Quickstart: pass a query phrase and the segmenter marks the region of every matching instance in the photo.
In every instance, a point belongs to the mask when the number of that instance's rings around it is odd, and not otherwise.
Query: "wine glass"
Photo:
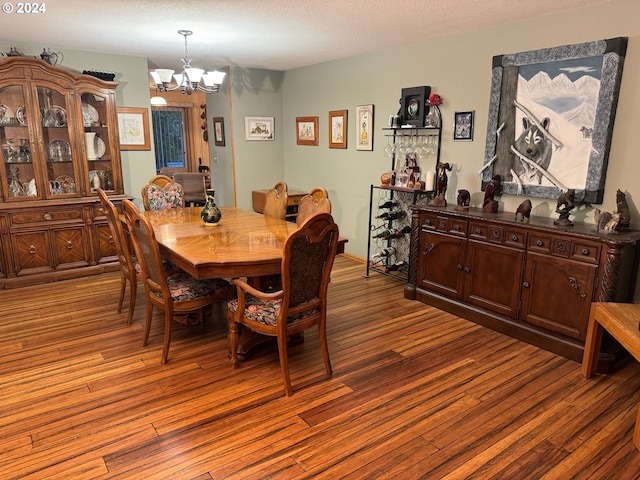
[[[437,147],[435,141],[435,136],[430,136],[429,140],[429,144],[428,146],[429,150],[429,154],[434,155],[438,154],[437,153]]]
[[[387,144],[384,148],[384,156],[387,158],[391,158],[393,153],[393,147],[390,142],[390,136],[387,136]]]
[[[402,136],[397,140],[395,153],[396,157],[396,164],[397,168],[403,167],[403,163],[400,163],[405,160],[406,154],[406,146],[405,142],[406,136]]]

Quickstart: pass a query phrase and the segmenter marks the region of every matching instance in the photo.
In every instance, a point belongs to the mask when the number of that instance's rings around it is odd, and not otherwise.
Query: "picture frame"
[[[245,116],[245,140],[250,141],[274,141],[274,117]]]
[[[493,58],[491,87],[484,163],[481,172],[483,191],[494,176],[500,175],[502,192],[508,194],[555,199],[572,188],[576,202],[599,204],[603,202],[605,178],[624,61],[628,39],[624,36],[609,39],[497,56]],[[538,140],[535,150],[536,158],[527,155],[521,146],[528,137],[537,136]]]
[[[120,150],[151,150],[149,127],[148,108],[126,107],[118,107],[116,110],[117,114]]]
[[[308,116],[306,117],[296,117],[296,141],[298,145],[318,146],[318,116]]]
[[[456,141],[473,141],[474,115],[474,110],[470,111],[458,111],[454,112],[454,117],[453,140]]]
[[[348,111],[346,110],[329,111],[329,148],[347,149],[347,119]]]
[[[356,107],[356,117],[355,121],[356,125],[356,150],[361,151],[373,151],[373,139],[374,117],[374,107],[373,103],[368,105],[360,105]]]
[[[403,125],[410,125],[416,127],[420,127],[424,126],[425,116],[425,107],[431,91],[430,86],[419,86],[417,87],[403,88],[401,92],[401,109],[399,113],[401,117],[401,121]]]
[[[223,117],[213,117],[214,144],[214,145],[219,146],[225,146],[224,122]]]

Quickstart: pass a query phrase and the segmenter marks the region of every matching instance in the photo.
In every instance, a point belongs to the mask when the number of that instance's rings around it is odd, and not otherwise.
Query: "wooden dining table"
[[[297,228],[296,224],[235,207],[221,207],[222,218],[216,226],[206,226],[200,216],[201,208],[188,207],[177,209],[147,211],[143,213],[153,226],[155,235],[160,247],[161,255],[194,277],[200,279],[240,277],[255,277],[280,273],[283,246],[287,236]]]
[[[282,252],[285,239],[298,227],[295,223],[263,215],[255,212],[233,207],[220,207],[222,215],[219,223],[214,226],[206,226],[200,216],[201,208],[193,207],[163,210],[147,211],[143,213],[152,225],[162,256],[194,277],[199,279],[247,277],[260,289],[259,278],[281,273]],[[238,348],[238,360],[245,360],[253,349],[270,338],[246,333],[241,336]],[[346,239],[340,238],[338,244],[338,253],[343,253]]]

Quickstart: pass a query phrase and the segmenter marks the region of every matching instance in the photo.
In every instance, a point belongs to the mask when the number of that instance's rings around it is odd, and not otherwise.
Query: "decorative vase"
[[[425,127],[440,128],[441,120],[440,111],[438,105],[434,105],[429,107],[429,111],[426,116],[425,121]]]
[[[201,217],[205,225],[210,226],[214,226],[218,224],[220,220],[222,215],[220,210],[215,203],[214,198],[214,189],[207,189],[205,197],[206,202],[201,212]]]

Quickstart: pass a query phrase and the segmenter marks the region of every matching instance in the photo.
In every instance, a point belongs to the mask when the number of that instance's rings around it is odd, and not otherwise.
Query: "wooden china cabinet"
[[[0,62],[0,141],[3,165],[0,169],[0,288],[10,288],[99,273],[118,267],[110,232],[95,189],[102,187],[118,206],[125,197],[123,190],[115,98],[116,83],[103,81],[88,75],[76,74],[38,59],[25,57],[10,57]]]

